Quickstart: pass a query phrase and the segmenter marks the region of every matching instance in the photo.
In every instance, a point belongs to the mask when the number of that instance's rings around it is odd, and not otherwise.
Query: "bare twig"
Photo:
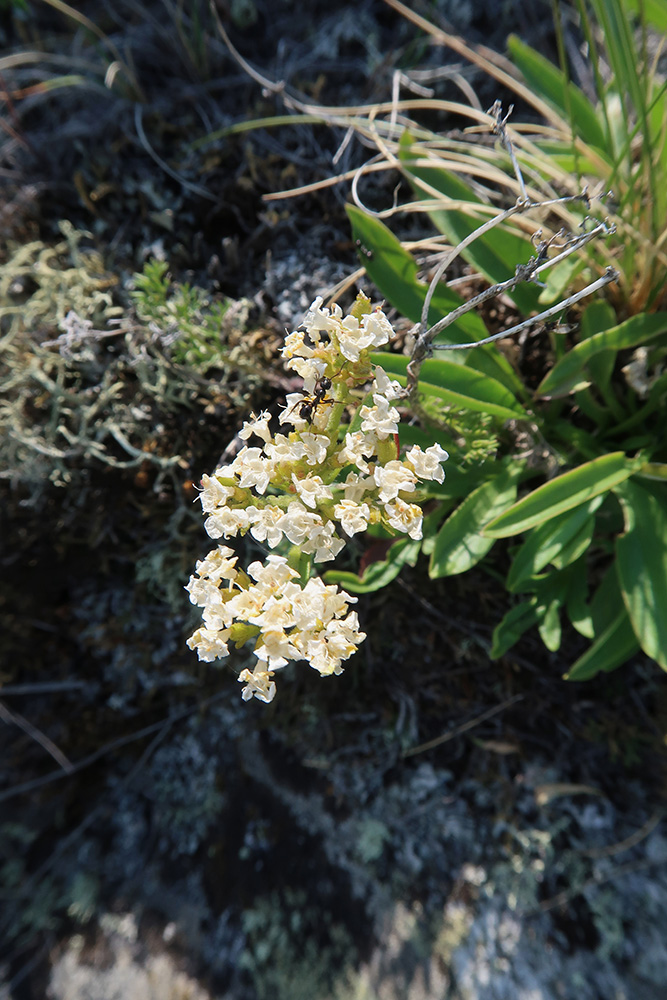
[[[664,858],[655,859],[647,858],[646,859],[621,865],[603,875],[595,875],[587,879],[580,884],[564,890],[549,899],[541,901],[537,910],[543,913],[565,905],[590,888],[597,887],[614,880],[624,875],[651,868],[657,865],[664,865]],[[536,911],[527,911],[531,913]]]
[[[71,773],[74,769],[72,764],[68,759],[49,738],[18,713],[12,712],[0,702],[0,719],[6,723],[15,725],[46,750],[60,766],[65,773]]]
[[[513,110],[513,105],[510,106],[504,117],[501,102],[497,99],[487,113],[491,115],[495,118],[495,123],[493,127],[493,132],[499,136],[504,147],[510,158],[511,163],[521,191],[521,200],[527,200],[527,195],[525,186],[520,168],[514,152],[513,146],[507,132],[506,124]]]
[[[176,171],[171,168],[156,152],[149,143],[143,128],[141,106],[137,103],[135,106],[135,126],[139,140],[148,154],[161,169],[192,193],[216,203],[219,199],[206,189],[189,181]]]
[[[434,748],[453,739],[457,736],[474,728],[483,722],[499,713],[524,698],[524,694],[518,694],[511,697],[500,704],[463,724],[432,740],[404,751],[402,755],[405,758],[410,757]]]
[[[587,850],[582,850],[580,853],[584,856],[592,858],[600,858],[614,856],[632,848],[649,836],[652,831],[658,826],[664,817],[663,811],[656,811],[642,827],[633,834],[621,841],[603,848],[595,848]]]
[[[411,360],[407,367],[406,395],[414,395],[417,388],[420,370],[424,360],[435,350],[459,350],[470,349],[487,344],[514,334],[538,322],[546,320],[617,279],[620,275],[614,268],[608,267],[603,276],[572,295],[560,301],[555,305],[515,326],[478,341],[461,344],[431,344],[434,337],[456,321],[463,315],[484,302],[516,287],[520,282],[533,280],[543,270],[568,254],[561,254],[557,258],[538,266],[534,257],[527,265],[519,265],[514,277],[487,289],[450,313],[425,333],[417,338]],[[568,253],[572,253],[584,243],[584,236],[577,244],[570,247]],[[600,230],[596,229],[595,234],[599,234]]]
[[[420,336],[431,334],[427,329],[429,308],[435,290],[440,280],[446,271],[463,250],[489,231],[516,214],[525,212],[537,208],[548,208],[554,205],[582,201],[588,205],[588,196],[586,190],[580,194],[541,202],[525,201],[520,200],[513,206],[488,220],[476,229],[448,252],[438,267],[431,280],[422,311],[420,327]],[[582,241],[581,245],[598,235],[598,231],[590,231]],[[562,255],[548,262],[550,266],[562,259]],[[566,256],[576,248],[567,250]],[[527,276],[520,280],[530,280]],[[540,262],[536,260],[535,268]],[[607,232],[613,231],[608,227]]]

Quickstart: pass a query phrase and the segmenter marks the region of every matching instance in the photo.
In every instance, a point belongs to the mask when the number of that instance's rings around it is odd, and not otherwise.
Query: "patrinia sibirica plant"
[[[337,674],[365,637],[350,606],[358,599],[313,574],[313,565],[332,561],[352,536],[375,525],[416,541],[422,537],[422,502],[428,495],[428,483],[442,483],[447,452],[436,443],[424,449],[414,444],[401,458],[398,445],[399,412],[393,404],[404,393],[371,358],[371,349],[386,345],[394,332],[384,313],[360,295],[347,317],[338,306],[323,308],[321,299],[315,300],[300,329],[288,335],[282,352],[287,367],[303,378],[303,392],[290,393],[278,423],[288,431],[272,433],[268,411],[245,423],[239,435],[246,442],[232,462],[203,477],[201,499],[207,533],[213,539],[232,539],[249,532],[257,541],[277,551],[243,569],[230,545],[218,544],[198,566],[187,587],[192,602],[202,608],[203,622],[187,642],[204,662],[228,656],[230,644],[253,643],[256,664],[240,672],[244,698],[271,702],[276,692],[274,674],[290,661],[306,661],[322,675]]]

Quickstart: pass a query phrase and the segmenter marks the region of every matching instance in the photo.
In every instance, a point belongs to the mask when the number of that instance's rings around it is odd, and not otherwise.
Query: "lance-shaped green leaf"
[[[601,495],[571,511],[567,511],[534,528],[515,556],[507,578],[508,589],[514,592],[521,589],[536,574],[551,562],[562,568],[577,559],[590,542],[594,523],[593,515],[604,499]]]
[[[589,648],[572,666],[564,676],[565,680],[578,681],[588,680],[600,672],[609,672],[622,665],[640,648],[631,625],[627,611],[623,608],[616,619],[600,634]]]
[[[523,468],[517,464],[509,466],[500,476],[486,482],[471,493],[456,509],[445,522],[437,534],[428,573],[433,578],[463,573],[479,562],[494,544],[494,540],[482,534],[485,524],[499,513],[511,505],[516,497],[517,482]]]
[[[645,653],[667,670],[667,489],[656,485],[652,490],[634,482],[626,482],[615,491],[622,505],[625,522],[625,533],[616,540],[617,569],[622,595],[635,634]]]
[[[560,596],[553,598],[546,607],[538,626],[539,633],[546,648],[551,652],[557,651],[560,647],[562,630],[561,631],[560,610],[562,603]]]
[[[502,419],[528,419],[528,415],[511,391],[499,382],[482,372],[441,359],[429,359],[422,364],[419,380],[419,391],[426,395],[435,396],[455,408],[490,413]],[[373,354],[373,361],[380,365],[389,375],[405,385],[409,359],[402,355],[378,352]]]
[[[388,228],[380,221],[355,206],[349,205],[345,207],[353,229],[353,234],[370,256],[364,256],[364,266],[369,277],[400,313],[415,322],[419,322],[428,285],[417,279],[417,266],[413,258]],[[479,315],[472,311],[460,318],[452,327],[455,331],[451,343],[478,340],[489,335]],[[431,325],[461,305],[464,300],[454,292],[449,290],[443,285],[439,285],[432,298],[428,320]]]
[[[587,680],[599,672],[609,672],[620,666],[639,649],[639,644],[633,630],[620,590],[616,566],[611,564],[597,589],[590,606],[590,614],[595,640],[582,656],[578,658],[564,678],[579,681]]]
[[[494,629],[490,654],[491,659],[496,659],[504,655],[521,637],[531,627],[539,620],[539,613],[537,607],[537,597],[533,596],[531,599],[516,605],[507,612],[499,624]]]
[[[601,352],[612,349],[616,351],[640,345],[662,334],[667,332],[667,313],[639,314],[612,328],[595,334],[580,342],[553,366],[536,391],[536,395],[549,398],[563,396],[590,384],[592,375],[587,366],[587,362]]]
[[[508,537],[530,529],[559,515],[582,505],[607,492],[633,474],[635,463],[628,459],[623,452],[616,452],[601,456],[553,479],[521,499],[508,510],[486,526],[485,534],[492,538]]]

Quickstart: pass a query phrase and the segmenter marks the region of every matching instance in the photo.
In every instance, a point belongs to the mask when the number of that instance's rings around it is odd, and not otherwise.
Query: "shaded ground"
[[[330,175],[342,134],[309,125],[227,136],[196,149],[190,143],[235,121],[284,111],[227,56],[203,3],[185,19],[156,3],[82,6],[105,35],[101,40],[44,6],[28,15],[4,13],[5,46],[42,51],[41,63],[5,67],[11,100],[3,154],[5,262],[17,260],[14,243],[58,244],[61,218],[93,235],[61,253],[53,274],[76,270],[88,304],[99,295],[96,326],[117,318],[128,332],[77,346],[38,347],[59,335],[58,310],[72,307],[73,288],[38,277],[37,264],[5,285],[5,303],[25,310],[25,337],[3,342],[5,398],[11,399],[2,484],[3,763],[0,814],[4,996],[18,998],[148,997],[311,998],[650,998],[665,995],[666,840],[662,826],[664,693],[657,667],[642,660],[592,686],[565,686],[560,675],[578,651],[574,640],[555,657],[530,638],[499,663],[487,659],[490,632],[505,610],[501,588],[482,571],[433,584],[419,566],[391,588],[359,602],[359,614],[369,638],[341,678],[323,680],[303,668],[286,677],[272,706],[241,704],[233,672],[198,663],[183,644],[194,623],[181,589],[205,542],[191,484],[213,467],[247,410],[274,403],[288,387],[275,360],[275,345],[315,296],[356,266],[340,187],[266,207],[262,193]],[[383,5],[281,4],[218,8],[238,50],[265,73],[329,104],[386,98],[395,66],[440,66],[444,54],[424,48],[414,31]],[[248,305],[229,319],[223,358],[195,368],[173,358],[169,327],[140,322],[130,309],[128,278],[150,255],[165,256],[173,277]],[[485,6],[439,5],[467,37],[500,47],[509,29],[544,49],[550,44],[545,8],[521,6],[491,29]],[[43,83],[66,71],[89,82],[46,92]],[[351,145],[338,168],[356,166],[368,153]],[[109,92],[103,75],[114,60],[123,64]],[[56,431],[64,424],[74,439],[68,451]],[[390,203],[391,183],[369,194]]]

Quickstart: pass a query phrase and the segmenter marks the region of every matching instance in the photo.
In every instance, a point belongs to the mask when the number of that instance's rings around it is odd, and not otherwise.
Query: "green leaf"
[[[539,298],[539,304],[541,308],[548,306],[569,294],[575,278],[584,270],[586,263],[582,258],[572,256],[558,263],[541,277],[545,286],[541,291]]]
[[[428,285],[417,279],[417,266],[411,255],[405,250],[400,242],[383,223],[355,206],[347,205],[346,210],[352,226],[354,236],[373,257],[363,257],[363,263],[369,277],[399,312],[416,323],[420,320]],[[475,341],[488,336],[488,332],[479,316],[473,311],[460,318],[450,329],[454,334],[451,343]],[[432,298],[428,320],[431,325],[443,318],[465,301],[459,296],[440,285]]]
[[[601,456],[551,480],[521,499],[506,512],[486,526],[485,535],[495,538],[511,536],[527,530],[553,518],[564,512],[578,507],[607,492],[633,474],[634,464],[628,460],[622,451]]]
[[[554,365],[536,391],[537,396],[549,398],[567,395],[576,389],[589,385],[593,378],[592,371],[587,367],[588,361],[601,352],[611,350],[616,351],[643,344],[655,337],[667,332],[667,312],[649,314],[639,314],[614,327],[595,334],[580,342]]]
[[[520,40],[517,36],[511,35],[508,39],[508,46],[512,59],[532,90],[555,108],[559,115],[569,121],[572,114],[572,124],[577,135],[600,150],[606,150],[607,145],[604,131],[596,110],[582,91],[567,79],[565,74],[540,54]]]
[[[609,303],[601,300],[592,302],[586,306],[582,314],[579,333],[580,341],[589,340],[592,336],[610,329],[617,325],[615,312]],[[588,360],[587,369],[595,386],[607,388],[614,369],[616,354],[614,348],[599,352]]]
[[[591,516],[586,519],[577,532],[563,548],[551,560],[552,565],[557,569],[562,570],[574,563],[589,549],[592,540],[595,523],[595,518]],[[594,503],[598,500],[602,501],[604,497],[598,497]]]
[[[580,681],[589,679],[599,672],[608,672],[620,666],[639,649],[639,644],[632,628],[629,617],[622,598],[615,565],[611,565],[601,582],[591,603],[591,616],[593,623],[595,640],[585,653],[574,663],[564,679]]]
[[[384,588],[398,576],[404,565],[415,565],[421,546],[421,541],[407,538],[396,541],[390,548],[387,558],[373,563],[367,568],[361,577],[351,572],[332,570],[324,573],[324,579],[327,584],[335,583],[341,585],[343,589],[353,593],[370,593]]]
[[[422,394],[436,396],[456,409],[464,409],[490,413],[502,419],[529,419],[528,415],[510,390],[499,382],[484,373],[441,359],[429,359],[424,362],[420,371],[419,390]],[[402,355],[377,352],[372,355],[373,361],[381,366],[389,375],[405,386],[408,358]]]
[[[658,486],[650,489],[633,482],[626,482],[615,491],[622,505],[625,521],[625,533],[616,540],[617,569],[622,595],[635,634],[646,654],[658,662],[662,668],[667,670],[667,490]]]
[[[627,101],[628,96],[637,116],[642,124],[642,130],[646,135],[645,123],[646,95],[638,69],[640,60],[627,19],[618,0],[590,0],[603,36],[605,59],[610,63],[615,79],[615,88],[625,105],[626,115],[629,120]]]
[[[528,601],[523,602],[515,606],[507,612],[499,624],[494,629],[490,654],[491,659],[496,659],[502,656],[520,639],[522,635],[538,621],[539,615],[537,609],[537,598],[533,597]]]
[[[624,608],[617,618],[603,631],[589,648],[571,667],[564,679],[574,681],[585,681],[602,671],[608,672],[613,670],[624,663],[640,648],[634,633],[627,613]]]
[[[559,649],[561,642],[561,634],[560,611],[562,604],[560,597],[555,597],[547,606],[541,619],[538,626],[538,630],[544,644],[550,652],[554,652]]]
[[[516,496],[517,487],[516,483],[521,471],[521,466],[514,465],[508,467],[501,475],[484,483],[470,494],[456,509],[444,523],[437,535],[429,569],[431,578],[460,574],[474,566],[492,547],[494,540],[481,534],[484,526],[496,515],[511,505]]]
[[[573,626],[584,638],[593,639],[595,634],[595,630],[591,612],[587,605],[588,591],[588,584],[586,576],[586,566],[583,558],[579,566],[573,566],[573,576],[566,601],[566,611]]]
[[[594,521],[593,514],[603,501],[603,496],[598,496],[571,511],[567,511],[534,528],[515,556],[507,578],[507,586],[510,591],[515,592],[522,589],[527,582],[552,561],[560,569],[579,558],[575,553],[577,547],[591,537]],[[573,551],[570,547],[573,542],[578,544]]]

